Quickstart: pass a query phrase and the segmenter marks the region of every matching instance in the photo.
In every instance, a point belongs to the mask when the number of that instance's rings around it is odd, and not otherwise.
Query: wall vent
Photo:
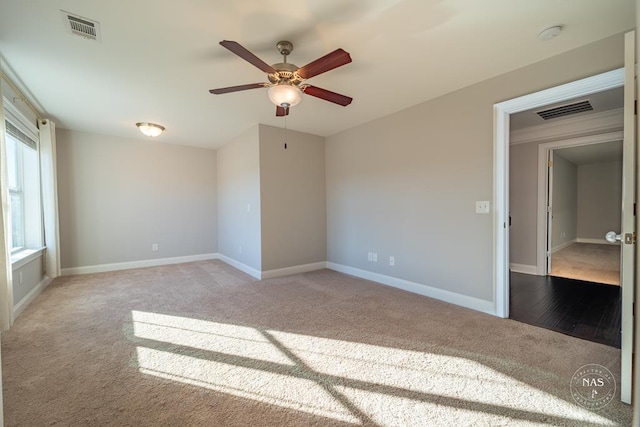
[[[540,111],[536,112],[542,119],[547,120],[566,116],[593,110],[590,100],[584,100]]]
[[[100,42],[101,41],[100,28],[99,22],[92,20],[61,10],[66,29],[68,33],[82,37],[86,39],[92,40]]]

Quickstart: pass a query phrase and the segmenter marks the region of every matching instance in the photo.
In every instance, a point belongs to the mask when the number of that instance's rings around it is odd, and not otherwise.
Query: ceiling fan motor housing
[[[293,50],[293,44],[289,41],[280,41],[276,45],[279,52],[284,56],[286,56],[290,54]]]

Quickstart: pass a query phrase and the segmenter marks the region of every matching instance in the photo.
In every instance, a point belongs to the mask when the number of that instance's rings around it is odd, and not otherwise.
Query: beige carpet
[[[258,282],[219,261],[210,261],[127,271],[59,278],[39,296],[1,337],[6,426],[355,426],[598,426],[631,425],[631,408],[619,402],[619,350],[510,320],[497,318],[327,270]],[[618,383],[615,400],[601,410],[587,410],[576,404],[570,394],[570,378],[579,367],[599,363],[612,371]]]
[[[551,275],[599,283],[615,285],[620,285],[620,245],[614,245],[596,244],[582,243],[575,243],[552,254],[552,268]]]

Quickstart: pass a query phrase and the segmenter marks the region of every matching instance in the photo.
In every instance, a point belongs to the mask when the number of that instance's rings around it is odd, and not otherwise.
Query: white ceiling
[[[562,157],[575,165],[580,165],[596,163],[602,163],[618,161],[622,161],[623,155],[623,145],[622,141],[611,142],[585,145],[554,150],[554,154]]]
[[[208,89],[265,81],[265,74],[218,45],[221,40],[235,40],[270,64],[282,61],[274,45],[280,40],[290,40],[296,45],[288,61],[301,66],[339,47],[349,52],[354,62],[308,80],[311,84],[353,97],[353,103],[345,108],[307,95],[286,120],[289,129],[327,136],[523,66],[635,27],[634,0],[547,0],[525,1],[499,0],[303,0],[292,2],[269,0],[111,1],[97,0],[0,0],[0,51],[10,74],[20,77],[17,83],[27,88],[40,109],[62,128],[133,138],[144,138],[133,125],[140,120],[163,124],[168,129],[157,140],[172,143],[217,148],[256,123],[284,126],[284,119],[276,118],[265,88],[222,95],[209,95]],[[100,22],[102,35],[101,44],[66,33],[60,9]],[[538,41],[537,34],[546,27],[558,24],[565,26],[561,36],[549,41]]]

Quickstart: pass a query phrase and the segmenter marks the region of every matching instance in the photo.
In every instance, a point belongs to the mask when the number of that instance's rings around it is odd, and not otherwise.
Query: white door
[[[632,390],[633,328],[634,277],[635,265],[635,218],[634,214],[635,196],[635,181],[636,177],[635,168],[636,145],[635,134],[635,67],[635,32],[630,32],[625,35],[625,67],[624,100],[623,185],[621,227],[621,284],[622,292],[621,371],[621,400],[626,403],[631,403]]]

